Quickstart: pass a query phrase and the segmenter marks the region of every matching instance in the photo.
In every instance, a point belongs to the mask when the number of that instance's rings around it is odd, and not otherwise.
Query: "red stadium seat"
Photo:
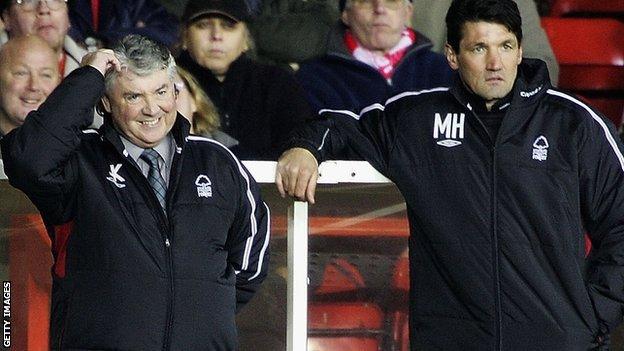
[[[410,283],[409,280],[409,261],[407,257],[400,257],[395,264],[392,280],[392,285],[393,289],[398,290],[398,295],[401,295],[399,301],[398,309],[391,314],[391,335],[393,346],[393,350],[405,351],[409,351],[409,334],[408,311],[408,295]]]
[[[559,86],[566,89],[587,90],[624,89],[624,23],[610,19],[543,18],[542,25],[547,34],[560,67]]]
[[[595,102],[598,109],[619,125],[624,98],[624,23],[613,19],[551,18],[542,18],[542,25],[548,37],[560,67],[559,82],[559,87],[586,97],[591,103]]]
[[[620,0],[554,0],[551,5],[550,10],[550,16],[555,17],[609,17],[624,18],[624,1]]]
[[[331,261],[325,268],[322,281],[320,285],[315,291],[315,295],[331,294],[336,293],[354,292],[365,287],[364,280],[359,270],[345,259],[338,258]]]
[[[410,291],[409,290],[409,262],[407,257],[401,257],[397,260],[393,274],[393,288],[406,292]]]
[[[407,308],[403,310],[396,311],[392,314],[391,321],[391,325],[392,349],[400,351],[409,351],[409,320]]]
[[[618,128],[622,125],[622,116],[624,109],[624,98],[615,98],[597,97],[595,98],[583,97],[583,100],[587,102],[590,106],[594,107],[599,111],[609,118]]]
[[[313,303],[309,304],[308,329],[308,351],[380,351],[383,335],[384,315],[380,308],[375,304],[360,302],[348,302],[338,303],[331,302],[327,303]]]

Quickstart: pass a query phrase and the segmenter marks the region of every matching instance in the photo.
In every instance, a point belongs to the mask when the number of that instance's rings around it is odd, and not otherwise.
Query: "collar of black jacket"
[[[217,83],[223,83],[228,80],[227,77],[237,74],[235,73],[241,70],[248,66],[246,62],[252,59],[245,53],[242,53],[239,57],[232,62],[228,68],[224,82],[219,82],[210,70],[196,63],[187,51],[182,51],[176,60],[177,63],[182,67],[186,69],[201,83],[201,81],[209,79]]]
[[[99,132],[105,140],[109,141],[118,152],[123,155],[125,148],[119,136],[119,133],[108,116],[106,117],[103,125],[100,127]],[[190,124],[187,119],[178,113],[176,117],[176,120],[170,132],[177,146],[184,148],[186,138],[190,132]]]
[[[493,108],[503,109],[510,105],[511,108],[516,108],[532,104],[538,102],[543,94],[551,87],[548,71],[545,63],[538,59],[532,59],[524,58],[518,69],[518,73],[511,92],[501,100],[494,104]],[[453,84],[450,91],[462,105],[466,106],[469,110],[485,111],[485,102],[479,97],[470,92],[465,86],[459,75],[456,72]]]

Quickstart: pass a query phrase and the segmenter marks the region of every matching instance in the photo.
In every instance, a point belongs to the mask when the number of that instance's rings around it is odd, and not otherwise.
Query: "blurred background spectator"
[[[408,26],[412,12],[412,3],[407,0],[341,0],[340,4],[341,16],[339,20],[335,21],[334,28],[327,38],[327,52],[318,58],[302,63],[296,74],[314,110],[327,109],[351,110],[357,113],[363,108],[374,103],[382,103],[393,95],[406,91],[413,91],[442,86],[446,86],[450,83],[452,72],[444,56],[431,51],[432,45],[428,39]]]
[[[10,39],[0,50],[0,136],[5,135],[15,128],[21,125],[30,111],[36,110],[58,84],[60,79],[55,53],[45,41],[36,36],[23,36]]]
[[[175,44],[178,38],[178,19],[155,0],[136,0],[132,1],[122,0],[71,0],[69,14],[71,22],[70,34],[75,40],[88,46],[98,47],[109,46],[125,36],[132,33],[145,36],[171,47]]]
[[[0,48],[0,139],[5,135],[22,124],[29,112],[38,108],[60,81],[58,66],[56,62],[56,54],[45,41],[36,36],[22,36],[10,40]],[[0,156],[0,177],[7,177],[4,173],[1,153]]]
[[[0,11],[6,32],[8,32],[8,38],[16,37],[31,34],[37,35],[46,41],[57,54],[57,60],[61,76],[65,76],[78,67],[86,50],[80,46],[67,34],[70,26],[68,14],[67,0],[48,0],[44,1],[30,0],[18,3],[12,0],[0,0]]]
[[[260,15],[251,24],[251,29],[258,46],[257,51],[260,56],[278,62],[300,62],[324,54],[329,44],[326,39],[334,26],[335,20],[340,14],[339,1],[335,0],[263,0]],[[556,84],[558,67],[547,37],[540,25],[536,2],[532,0],[516,0],[523,17],[523,31],[527,45],[523,48],[525,56],[542,59],[547,63],[552,79]],[[411,24],[416,31],[422,33],[432,41],[434,51],[442,53],[445,41],[444,17],[452,0],[414,0],[414,8]],[[549,2],[545,0],[536,0],[540,3]]]
[[[177,60],[178,64],[189,71],[197,80],[219,111],[221,130],[236,140],[239,144],[231,149],[240,159],[276,159],[280,151],[280,147],[293,127],[311,116],[311,112],[300,88],[291,74],[277,67],[259,63],[246,54],[254,45],[245,21],[249,18],[249,11],[244,0],[211,1],[191,0],[187,5],[183,16],[182,51]]]
[[[229,148],[236,146],[238,142],[227,134],[219,130],[220,125],[218,112],[212,102],[199,85],[194,77],[188,71],[177,65],[177,74],[175,83],[175,87],[177,94],[177,107],[178,111],[191,122],[191,133],[211,138],[219,142]]]

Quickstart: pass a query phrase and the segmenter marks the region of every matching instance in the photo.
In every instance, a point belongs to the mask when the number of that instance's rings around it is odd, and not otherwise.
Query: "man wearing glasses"
[[[316,59],[302,64],[297,76],[306,91],[308,99],[315,110],[323,108],[358,111],[362,108],[371,104],[384,101],[398,92],[423,89],[444,85],[450,82],[451,71],[442,55],[432,52],[432,44],[428,39],[408,26],[413,10],[411,0],[340,0],[341,19],[336,22],[334,30],[329,34],[326,54]]]
[[[86,51],[67,35],[70,25],[68,14],[67,0],[0,0],[0,13],[9,37],[15,37],[34,34],[45,40],[57,53],[59,62],[59,71],[62,76],[66,76],[72,71],[80,66],[80,62]]]

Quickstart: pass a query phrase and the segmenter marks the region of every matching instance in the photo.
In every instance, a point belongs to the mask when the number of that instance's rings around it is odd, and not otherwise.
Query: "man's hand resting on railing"
[[[315,157],[308,150],[301,148],[292,148],[283,153],[279,159],[276,169],[276,175],[275,179],[278,190],[283,198],[287,194],[301,201],[307,201],[314,205],[315,202],[314,197],[316,185],[318,177],[318,163]]]

